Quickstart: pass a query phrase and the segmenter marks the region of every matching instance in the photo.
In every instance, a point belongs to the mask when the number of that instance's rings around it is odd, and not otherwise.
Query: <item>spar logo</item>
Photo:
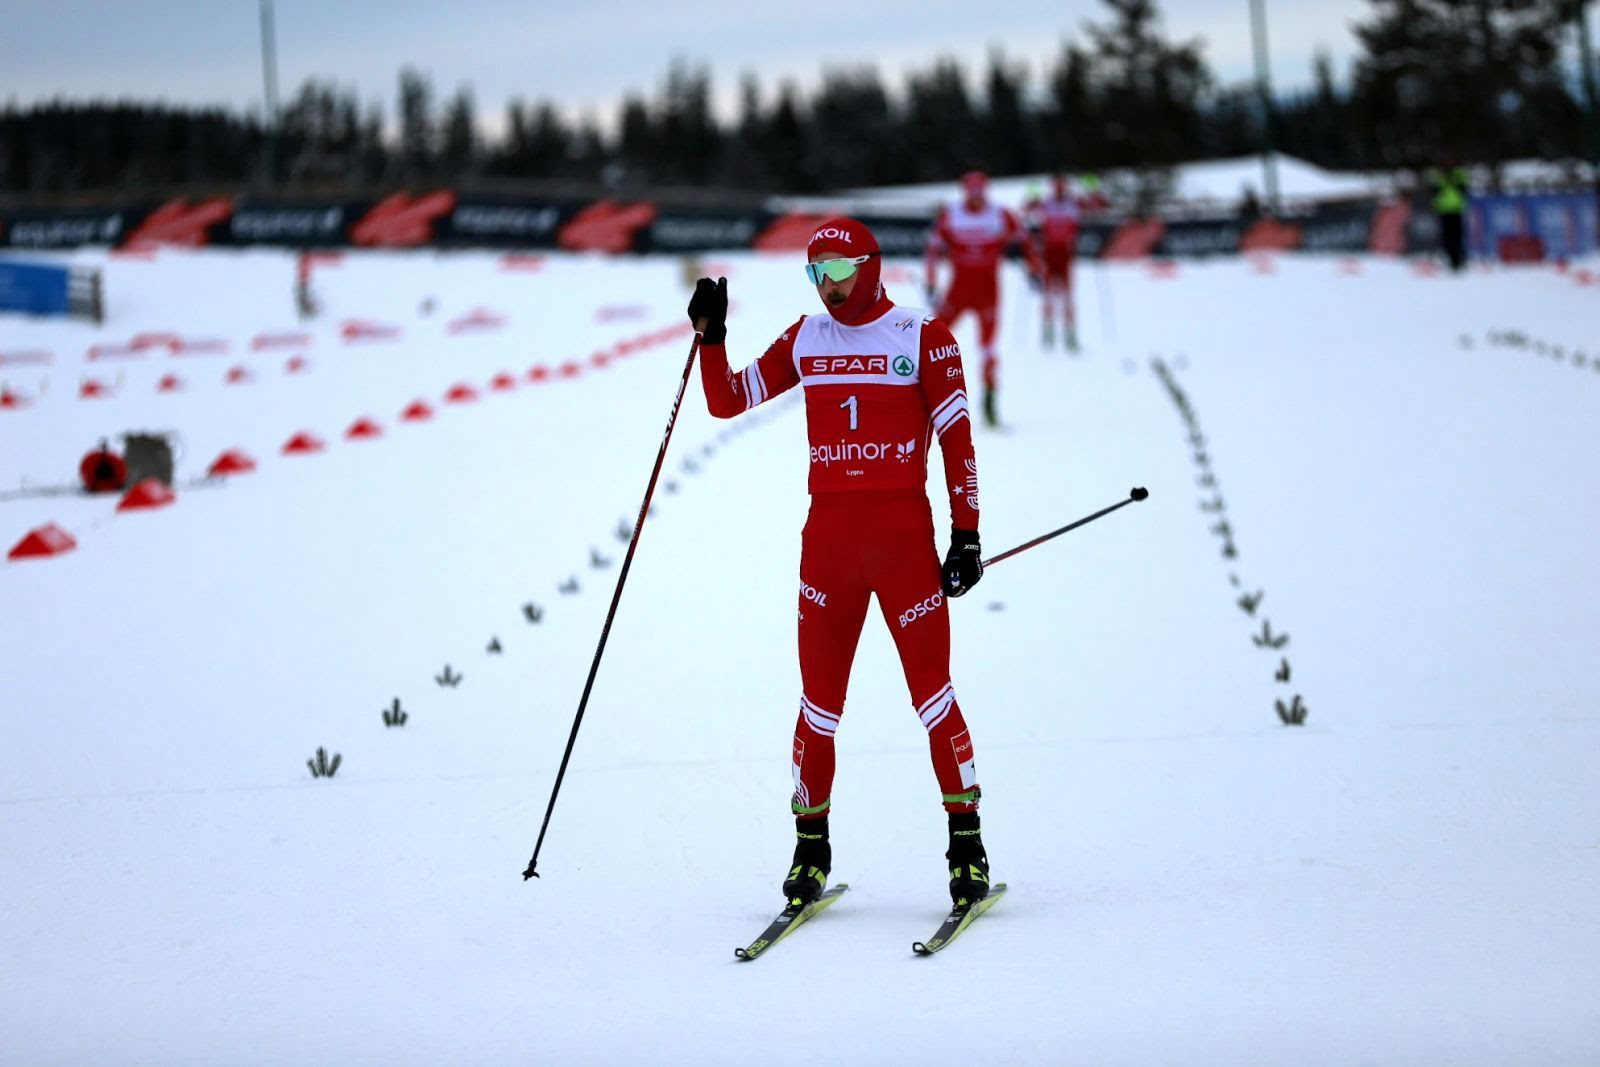
[[[833,463],[876,461],[887,458],[896,446],[890,443],[869,442],[861,443],[840,441],[838,444],[813,446],[810,451],[811,462],[826,467]]]
[[[805,356],[801,361],[804,376],[835,376],[869,374],[887,374],[889,370],[889,360],[887,355],[841,355],[837,356]]]
[[[906,355],[902,354],[896,358],[892,366],[896,374],[902,377],[909,377],[915,372],[915,365]]]
[[[944,596],[942,591],[937,591],[925,600],[913,606],[898,616],[899,628],[904,628],[925,616],[938,610],[944,604]]]

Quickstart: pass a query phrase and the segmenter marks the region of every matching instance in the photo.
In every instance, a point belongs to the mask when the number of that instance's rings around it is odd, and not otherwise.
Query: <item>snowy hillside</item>
[[[1545,267],[1429,277],[1396,260],[1312,258],[1085,268],[1080,276],[1081,356],[1040,349],[1033,296],[1011,276],[1002,327],[1002,432],[976,432],[989,556],[1148,487],[1150,498],[996,566],[953,609],[955,679],[979,758],[986,845],[1009,895],[943,955],[911,956],[946,910],[939,794],[886,630],[869,616],[841,729],[832,839],[842,902],[752,964],[731,955],[772,915],[791,846],[789,746],[799,694],[793,618],[806,459],[803,414],[789,396],[732,423],[712,420],[693,379],[539,863],[540,880],[522,879],[688,349],[685,275],[675,259],[353,253],[318,267],[319,318],[296,322],[286,253],[166,253],[106,262],[106,327],[0,318],[0,541],[53,522],[77,542],[66,554],[0,563],[0,1064],[474,1063],[1591,1064],[1600,1058],[1600,476],[1600,288]],[[181,443],[173,505],[118,512],[116,498],[18,492],[71,483],[84,451],[127,430],[175,431]],[[795,256],[728,254],[705,266],[731,279],[730,351],[742,365],[816,301]],[[228,449],[254,459],[253,472],[204,478]],[[918,272],[890,267],[891,296],[916,304]],[[306,769],[319,746],[342,760],[331,779]],[[973,323],[955,330],[976,365]],[[284,454],[299,433],[324,447]],[[378,436],[345,436],[364,417]]]
[[[1173,168],[1170,200],[1193,210],[1206,207],[1226,213],[1233,211],[1247,187],[1262,196],[1265,189],[1264,161],[1260,155],[1189,163]],[[1300,159],[1275,152],[1271,158],[1279,194],[1286,202],[1297,203],[1369,197],[1385,193],[1394,187],[1389,178],[1330,171]],[[847,194],[862,212],[922,209],[956,200],[961,195],[958,181],[849,190]],[[990,182],[990,194],[999,202],[1013,207],[1047,190],[1049,175],[996,178]],[[1114,188],[1132,184],[1134,176],[1124,171],[1112,171],[1099,176]],[[805,198],[789,198],[787,203],[806,204]]]

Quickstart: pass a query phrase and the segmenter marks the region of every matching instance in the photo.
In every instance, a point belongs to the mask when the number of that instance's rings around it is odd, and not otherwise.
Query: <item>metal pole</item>
[[[1591,176],[1595,194],[1597,215],[1600,216],[1600,100],[1597,96],[1595,66],[1588,22],[1588,0],[1580,0],[1577,14],[1582,81],[1584,86],[1588,104],[1587,121],[1589,136],[1589,152],[1592,171]],[[1597,218],[1596,234],[1591,235],[1600,247],[1600,218]]]
[[[1255,59],[1257,87],[1262,109],[1263,139],[1262,158],[1265,200],[1268,210],[1275,215],[1279,212],[1277,167],[1274,155],[1275,150],[1274,109],[1270,85],[1267,30],[1263,0],[1250,0],[1252,32]]]
[[[595,653],[582,693],[530,861],[523,874],[524,881],[538,876],[537,862],[553,811],[597,675],[609,634],[650,506],[693,366],[707,322],[702,319],[695,323],[696,334],[690,348],[678,390],[622,565]]]
[[[276,146],[279,113],[274,22],[271,0],[260,0],[260,15],[262,58],[266,110],[263,152],[263,167],[265,182],[270,185],[274,179],[276,168]]]
[[[1148,490],[1143,487],[1135,487],[1131,489],[1128,497],[1113,505],[1102,509],[1048,533],[1041,535],[981,562],[981,567],[985,570],[995,564],[1104,516],[1130,503],[1148,499]]]

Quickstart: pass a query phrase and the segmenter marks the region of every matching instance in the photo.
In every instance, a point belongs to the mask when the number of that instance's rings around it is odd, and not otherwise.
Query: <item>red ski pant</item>
[[[1073,276],[1074,252],[1071,245],[1047,245],[1044,254],[1045,272],[1043,278],[1042,318],[1044,323],[1050,324],[1059,305],[1063,322],[1073,324],[1075,320],[1075,309],[1073,299]]]
[[[953,329],[959,317],[970,311],[977,316],[982,360],[982,382],[985,389],[993,389],[997,386],[998,368],[998,355],[996,341],[998,325],[998,292],[993,289],[974,291],[956,286],[947,294],[935,316]]]
[[[843,713],[850,670],[871,597],[875,594],[900,656],[912,703],[927,732],[933,767],[947,811],[976,811],[979,797],[972,746],[949,676],[950,631],[928,498],[921,489],[830,493],[814,495],[802,539],[798,629],[802,695],[793,744],[794,813],[804,819],[828,814],[835,767],[834,735]]]

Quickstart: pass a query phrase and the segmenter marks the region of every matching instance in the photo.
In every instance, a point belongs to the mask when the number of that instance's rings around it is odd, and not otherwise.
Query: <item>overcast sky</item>
[[[740,75],[751,71],[768,95],[786,77],[809,89],[825,66],[875,64],[888,86],[897,90],[907,69],[925,69],[939,55],[955,56],[972,76],[982,73],[995,46],[1039,76],[1055,60],[1064,39],[1083,40],[1082,23],[1106,21],[1102,0],[716,0],[522,0],[274,0],[281,99],[307,78],[331,79],[393,115],[398,71],[407,62],[430,74],[441,98],[465,84],[472,88],[481,120],[497,127],[510,98],[551,100],[572,116],[591,115],[609,126],[619,100],[630,91],[653,95],[674,57],[708,66],[723,109],[731,115]],[[132,97],[260,111],[263,95],[258,0],[0,0],[0,102],[21,106],[48,98]],[[1366,16],[1367,0],[1266,0],[1275,89],[1307,86],[1315,51],[1328,51],[1342,80],[1355,46],[1350,23]],[[1203,38],[1205,56],[1219,79],[1228,84],[1252,77],[1249,0],[1160,0],[1166,30],[1172,38]]]

